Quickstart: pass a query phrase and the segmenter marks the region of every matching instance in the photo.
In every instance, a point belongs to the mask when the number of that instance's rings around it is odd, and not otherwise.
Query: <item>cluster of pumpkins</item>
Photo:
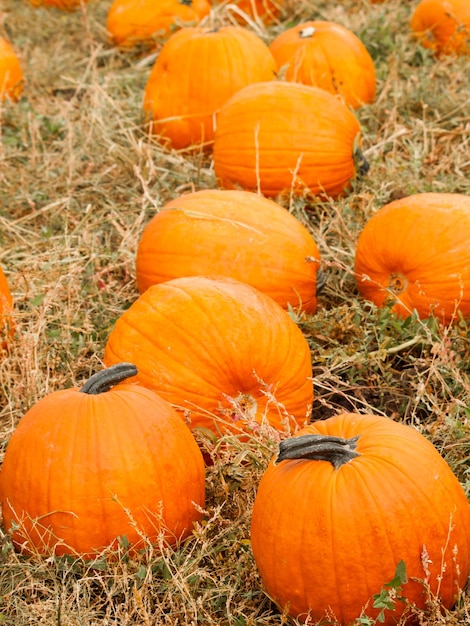
[[[432,444],[412,428],[374,415],[345,414],[310,424],[313,391],[310,347],[290,312],[316,313],[320,253],[310,230],[272,197],[287,189],[335,198],[346,192],[361,165],[360,129],[353,110],[375,99],[374,65],[359,38],[337,23],[309,22],[287,31],[276,62],[276,41],[269,48],[248,29],[229,25],[213,31],[186,25],[170,35],[159,52],[145,92],[144,105],[157,138],[172,148],[213,150],[214,166],[222,188],[192,192],[166,203],[146,225],[136,253],[137,299],[118,319],[102,353],[105,366],[81,387],[57,391],[44,397],[23,416],[9,441],[0,473],[0,497],[4,526],[22,553],[71,554],[90,559],[107,547],[115,548],[123,536],[133,552],[154,544],[176,546],[190,535],[204,514],[206,462],[195,431],[216,439],[231,433],[248,444],[262,432],[277,433],[280,449],[260,481],[252,513],[251,546],[265,589],[280,608],[301,620],[322,620],[326,614],[346,625],[365,612],[392,625],[410,606],[425,607],[428,598],[437,596],[445,607],[452,607],[470,572],[470,505],[457,478]],[[470,198],[454,193],[422,193],[384,205],[367,223],[358,240],[354,270],[360,293],[380,306],[388,306],[398,315],[437,316],[444,324],[470,312]],[[321,86],[308,83],[307,46],[325,35],[356,51],[344,76],[338,72]],[[107,25],[115,24],[115,45],[130,46],[155,35],[142,25],[144,0],[114,0]],[[392,578],[400,562],[407,566],[389,617],[373,604],[373,595]],[[272,20],[279,8],[275,2],[240,0],[236,14]],[[0,313],[11,339],[14,333],[12,300],[5,277],[0,274]],[[225,65],[213,71],[218,90],[203,82],[204,62],[223,60],[222,49],[230,61],[242,63],[232,75]],[[226,98],[212,109],[172,110],[165,107],[198,103],[198,89],[205,98],[214,92]],[[72,9],[79,1],[41,0],[43,5]],[[204,8],[205,0],[177,3],[181,10]],[[119,16],[132,9],[137,18],[124,17],[118,30]],[[223,82],[246,76],[246,85]],[[122,26],[137,23],[135,31],[123,33]],[[441,0],[446,5],[465,6],[456,0]],[[286,80],[274,80],[283,67]]]

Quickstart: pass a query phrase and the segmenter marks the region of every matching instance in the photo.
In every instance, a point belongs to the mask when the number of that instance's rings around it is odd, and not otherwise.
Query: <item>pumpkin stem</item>
[[[315,34],[316,30],[314,27],[310,26],[311,27],[306,27],[300,30],[299,33],[299,37],[302,38],[309,38],[313,36]]]
[[[355,166],[357,171],[360,176],[365,176],[368,172],[370,168],[370,165],[362,151],[358,145],[354,152],[354,160]]]
[[[91,376],[79,391],[87,394],[96,395],[108,391],[112,387],[130,377],[135,376],[138,372],[137,367],[130,363],[123,362],[113,365],[98,372]]]
[[[280,441],[278,454],[274,463],[277,464],[283,460],[292,459],[323,460],[328,461],[333,465],[335,469],[338,469],[344,464],[361,455],[356,450],[356,446],[359,436],[353,438],[347,439],[339,437],[316,434],[306,434]]]
[[[328,276],[324,270],[319,269],[317,272],[316,291],[316,296],[318,296],[323,290],[326,285],[328,278]]]

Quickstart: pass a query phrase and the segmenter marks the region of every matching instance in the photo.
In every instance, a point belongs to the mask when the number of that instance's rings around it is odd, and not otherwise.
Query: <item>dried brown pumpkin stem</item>
[[[87,394],[96,395],[107,391],[112,387],[121,382],[137,374],[138,372],[137,367],[133,364],[124,362],[113,365],[98,372],[91,376],[90,378],[79,391]]]
[[[359,436],[348,439],[339,437],[316,434],[308,434],[287,439],[280,442],[278,454],[275,460],[275,464],[287,459],[300,460],[324,460],[330,462],[336,469],[360,455],[356,450],[356,446]]]

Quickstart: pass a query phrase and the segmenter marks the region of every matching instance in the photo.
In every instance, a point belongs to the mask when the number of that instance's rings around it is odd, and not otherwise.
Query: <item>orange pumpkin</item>
[[[466,0],[421,0],[414,10],[410,24],[412,29],[419,41],[424,47],[434,51],[437,55],[444,54],[470,54],[470,2]]]
[[[143,387],[124,381],[138,371],[132,364],[120,363],[114,367],[98,372],[82,387],[57,391],[46,396],[30,409],[20,421],[8,444],[0,474],[0,499],[3,511],[3,523],[18,550],[28,553],[74,554],[90,558],[107,546],[115,547],[124,535],[134,552],[145,545],[145,539],[155,543],[161,535],[171,545],[192,533],[193,525],[201,516],[197,506],[204,507],[205,471],[203,457],[192,434],[173,409],[153,392]]]
[[[407,317],[414,311],[424,318],[434,315],[443,322],[447,323],[454,319],[458,311],[464,316],[470,315],[470,197],[460,194],[434,193],[420,193],[390,203],[381,208],[366,224],[358,239],[355,258],[355,274],[359,291],[363,297],[374,302],[378,307],[389,306],[399,317]]]
[[[224,188],[241,188],[271,197],[288,190],[298,193],[308,192],[315,195],[337,197],[344,193],[365,164],[359,149],[360,139],[360,126],[354,114],[337,97],[317,87],[282,81],[273,81],[269,83],[258,83],[245,87],[232,96],[217,114],[213,155],[215,172],[219,185]],[[360,155],[361,166],[356,160]]]
[[[68,11],[77,9],[83,4],[85,4],[91,0],[30,0],[30,2],[34,7],[38,7],[55,8]]]
[[[217,434],[257,429],[260,422],[267,422],[276,429],[289,431],[304,423],[310,414],[313,396],[311,356],[308,344],[299,328],[287,313],[271,298],[245,283],[221,277],[215,278],[194,276],[174,279],[148,288],[118,319],[106,343],[104,361],[108,365],[133,359],[139,370],[137,381],[155,391],[174,406],[189,423],[191,428],[202,427]]]
[[[151,129],[162,141],[177,149],[211,144],[214,136],[215,113],[233,94],[246,85],[257,82],[275,79],[276,73],[276,64],[266,44],[253,32],[241,27],[227,26],[214,30],[199,28],[184,28],[172,35],[163,46],[150,74],[144,96],[144,108],[151,123]]]
[[[107,14],[106,29],[113,43],[124,48],[131,48],[139,44],[149,45],[154,44],[158,38],[167,38],[175,29],[198,24],[203,18],[209,14],[211,6],[208,0],[113,0]]]
[[[270,296],[283,307],[299,307],[312,314],[316,309],[316,280],[320,255],[314,239],[305,226],[283,207],[273,201],[250,192],[227,190],[203,190],[184,195],[165,204],[145,227],[137,250],[136,271],[138,289],[142,293],[152,285],[181,276],[219,274],[245,282]]]
[[[286,3],[286,0],[229,0],[228,5],[232,11],[232,15],[241,23],[248,23],[251,21],[260,21],[265,25],[269,25],[279,21],[283,8]]]
[[[371,415],[342,414],[307,426],[294,437],[281,442],[278,455],[261,478],[252,513],[251,546],[267,594],[284,611],[310,624],[324,623],[353,624],[362,613],[386,626],[397,624],[408,603],[424,609],[428,598],[426,587],[447,609],[452,607],[470,572],[470,507],[463,489],[448,465],[433,445],[415,429],[383,417]],[[393,608],[386,609],[378,620],[381,608],[373,608],[373,596],[380,593],[395,577],[398,568],[401,580],[388,587]]]
[[[8,343],[8,338],[13,337],[15,330],[15,323],[13,317],[13,300],[7,279],[2,269],[0,267],[0,332],[5,340],[0,342],[0,345],[4,348],[6,348]]]
[[[23,88],[23,72],[18,58],[13,48],[7,39],[0,37],[0,101],[9,98],[14,101],[18,100],[21,95]]]
[[[350,30],[339,24],[328,21],[315,20],[301,23],[280,33],[272,42],[269,47],[277,63],[278,70],[285,69],[284,77],[287,80],[316,86],[343,97],[345,103],[355,108],[374,101],[376,92],[376,79],[374,63],[367,49],[360,39]]]

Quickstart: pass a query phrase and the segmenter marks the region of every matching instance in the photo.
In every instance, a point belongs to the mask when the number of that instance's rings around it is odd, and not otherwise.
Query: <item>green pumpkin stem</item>
[[[336,469],[360,455],[356,450],[356,446],[359,436],[353,438],[347,439],[339,437],[316,434],[309,434],[287,439],[280,442],[278,454],[275,460],[275,464],[287,459],[306,460],[322,460],[330,462]]]
[[[137,367],[133,364],[124,362],[113,365],[98,372],[91,376],[90,378],[79,391],[87,394],[96,395],[107,391],[112,387],[121,382],[137,374],[138,372]]]

